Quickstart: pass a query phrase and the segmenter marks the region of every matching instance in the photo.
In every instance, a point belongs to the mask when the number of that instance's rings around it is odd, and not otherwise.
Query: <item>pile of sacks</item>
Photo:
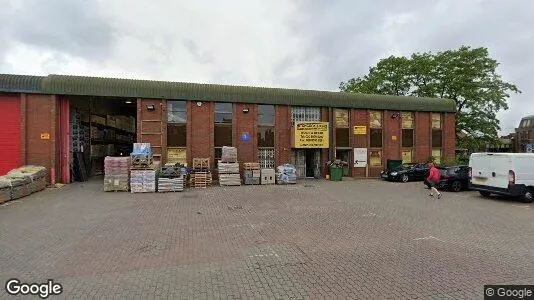
[[[21,198],[46,188],[46,168],[39,166],[27,165],[22,167],[12,170],[5,175],[0,177],[0,203]]]
[[[293,165],[289,164],[283,164],[285,165],[278,166],[277,169],[277,175],[276,182],[279,184],[296,184],[297,178],[296,168]]]

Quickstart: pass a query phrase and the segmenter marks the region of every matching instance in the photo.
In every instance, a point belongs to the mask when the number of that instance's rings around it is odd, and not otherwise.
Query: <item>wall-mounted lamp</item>
[[[398,118],[400,114],[399,113],[395,113],[391,115],[391,118],[394,119]]]
[[[150,111],[154,111],[155,109],[155,105],[153,104],[150,104],[146,105],[147,110]]]
[[[134,103],[130,100],[126,100],[125,103],[127,104],[131,104]]]
[[[248,113],[249,112],[249,108],[245,106],[242,111],[244,112],[242,113]]]

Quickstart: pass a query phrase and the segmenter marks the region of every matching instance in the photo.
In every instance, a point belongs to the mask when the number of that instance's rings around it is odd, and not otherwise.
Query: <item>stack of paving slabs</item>
[[[277,167],[277,175],[276,182],[279,184],[296,184],[297,176],[296,169],[293,165],[289,164],[285,164]]]
[[[243,171],[244,183],[246,185],[259,185],[261,176],[260,175],[260,164],[258,163],[244,163],[243,165],[244,173]]]
[[[241,185],[241,180],[239,172],[239,163],[235,162],[230,163],[226,162],[222,162],[221,159],[218,163],[219,183],[222,186],[237,186]]]
[[[158,177],[158,192],[182,192],[184,189],[184,178],[181,176],[173,178]]]
[[[130,188],[132,193],[143,193],[156,192],[156,179],[159,174],[160,165],[157,163],[153,163],[150,169],[146,168],[147,169],[131,169],[130,174]]]
[[[219,161],[226,163],[233,163],[237,162],[237,148],[234,147],[224,146],[222,148],[222,153],[221,160]]]
[[[183,172],[186,170],[180,165],[169,164],[162,167],[161,171],[158,178],[158,186],[157,188],[158,192],[180,192],[184,190],[184,189],[187,173]]]
[[[192,170],[190,176],[190,186],[196,188],[205,188],[211,185],[212,181],[212,176],[210,166],[210,162],[211,158],[193,158],[193,163]]]
[[[119,191],[129,191],[129,187],[131,158],[129,157],[115,157],[107,156],[104,160],[104,192]]]

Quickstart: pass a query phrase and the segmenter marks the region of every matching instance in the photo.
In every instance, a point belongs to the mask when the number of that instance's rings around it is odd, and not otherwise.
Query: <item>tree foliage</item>
[[[393,56],[380,60],[376,66],[370,68],[368,74],[362,77],[353,78],[340,84],[340,90],[347,92],[440,98],[447,98],[455,101],[457,109],[457,137],[458,147],[468,149],[474,149],[483,145],[497,141],[500,122],[497,118],[498,111],[508,109],[507,101],[511,93],[520,93],[519,89],[513,84],[503,81],[502,77],[497,73],[498,62],[490,57],[487,48],[474,48],[463,46],[458,49],[434,53],[430,52],[412,54],[411,57],[399,57]]]

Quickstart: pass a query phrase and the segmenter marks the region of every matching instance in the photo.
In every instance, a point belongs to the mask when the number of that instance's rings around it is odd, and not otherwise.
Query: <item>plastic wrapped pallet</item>
[[[132,154],[141,154],[148,155],[152,156],[152,151],[150,143],[133,143],[133,149]]]
[[[245,170],[243,174],[244,176],[243,180],[245,185],[259,185],[260,183],[260,175],[259,170],[251,170]],[[257,171],[257,175],[256,172],[256,171]]]
[[[129,172],[131,162],[131,158],[129,157],[117,157],[107,156],[104,160],[104,170],[106,175],[117,175],[128,174]]]
[[[156,170],[131,170],[130,181],[130,188],[132,193],[137,193],[156,192]]]
[[[237,162],[237,148],[233,147],[225,146],[222,147],[222,152],[221,161],[223,162],[232,163]]]
[[[218,170],[220,174],[232,174],[239,173],[239,163],[225,163],[221,160],[218,164]]]
[[[295,184],[296,182],[297,177],[296,173],[296,169],[293,165],[289,164],[283,164],[285,165],[278,166],[277,171],[277,180],[276,180],[278,184]]]
[[[273,169],[261,169],[261,184],[264,185],[271,184],[275,184],[275,170]]]
[[[128,174],[116,175],[108,175],[106,174],[104,178],[104,190],[105,192],[116,191],[126,191],[126,193],[129,189],[129,178]]]
[[[239,174],[220,174],[219,177],[219,184],[222,186],[237,186],[241,185],[241,179]]]
[[[184,187],[184,181],[182,176],[174,178],[164,178],[162,177],[158,178],[158,192],[179,192],[183,191]]]

